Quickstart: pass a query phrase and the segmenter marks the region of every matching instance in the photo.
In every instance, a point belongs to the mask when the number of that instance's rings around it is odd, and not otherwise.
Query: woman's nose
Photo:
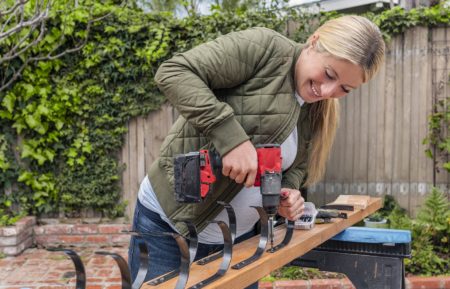
[[[323,83],[321,89],[321,93],[322,97],[328,99],[328,98],[332,98],[336,92],[338,85],[336,81],[331,81],[329,82]]]

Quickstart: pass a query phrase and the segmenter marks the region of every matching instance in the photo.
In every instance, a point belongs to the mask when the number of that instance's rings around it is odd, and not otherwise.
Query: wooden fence
[[[450,180],[449,174],[442,172],[433,177],[433,161],[425,156],[425,146],[421,143],[427,134],[427,121],[435,102],[448,96],[450,91],[449,79],[450,67],[450,28],[433,28],[416,27],[392,39],[388,46],[385,64],[374,80],[351,93],[348,97],[341,100],[342,109],[340,126],[323,181],[308,189],[308,199],[320,205],[330,201],[340,194],[366,194],[377,196],[388,194],[393,195],[403,207],[407,209],[414,215],[432,186],[434,177],[438,186],[448,193]],[[123,198],[128,202],[127,215],[131,216],[134,208],[139,185],[151,163],[158,154],[159,147],[175,118],[176,113],[172,107],[165,105],[157,112],[152,113],[146,117],[135,118],[129,122],[128,131],[121,156],[127,167],[123,174]]]

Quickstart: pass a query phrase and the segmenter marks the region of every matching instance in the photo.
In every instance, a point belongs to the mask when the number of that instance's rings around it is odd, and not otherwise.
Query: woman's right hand
[[[249,139],[236,147],[223,156],[222,161],[222,171],[223,175],[227,176],[232,179],[237,183],[241,183],[246,182],[243,184],[247,187],[251,187],[254,184],[257,171],[257,153],[255,148]]]

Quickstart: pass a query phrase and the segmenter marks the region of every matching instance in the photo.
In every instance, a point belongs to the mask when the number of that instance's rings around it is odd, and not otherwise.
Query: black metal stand
[[[366,252],[366,248],[374,248],[374,245],[368,245],[361,243],[349,243],[348,246],[352,251],[337,249],[339,248],[332,249],[326,244],[329,243],[333,244],[333,241],[328,241],[319,247],[309,252],[298,259],[294,260],[290,265],[305,267],[317,268],[321,270],[327,271],[344,273],[351,281],[356,288],[361,289],[405,289],[405,276],[403,258],[410,256],[403,255],[399,252],[393,252],[391,246],[388,250],[392,253],[370,253],[371,249]]]
[[[232,256],[232,245],[233,247],[231,232],[227,224],[221,221],[213,221],[210,223],[214,223],[218,224],[222,232],[224,240],[223,259],[219,267],[219,269],[215,274],[204,280],[188,288],[190,289],[196,289],[203,288],[224,275],[228,269],[230,265]]]
[[[86,287],[86,275],[84,266],[81,259],[77,253],[75,251],[67,249],[61,248],[49,248],[46,250],[53,252],[63,252],[70,257],[75,266],[76,278],[76,289],[85,289]]]
[[[272,253],[273,253],[284,247],[289,243],[292,238],[294,229],[295,222],[293,221],[288,221],[287,223],[286,232],[284,238],[281,243],[277,245],[272,248],[267,250],[267,252]]]
[[[263,254],[268,241],[268,216],[267,214],[262,207],[261,207],[251,206],[256,209],[260,217],[261,228],[260,237],[259,241],[258,246],[254,254],[250,257],[232,266],[233,269],[240,269],[252,263],[261,257],[262,253]]]
[[[122,284],[121,288],[124,289],[139,289],[141,284],[143,283],[139,284],[135,282],[137,287],[132,287],[131,282],[131,275],[126,260],[118,254],[110,252],[102,251],[97,251],[96,254],[100,255],[111,256],[116,262],[120,270],[122,282]],[[147,271],[145,266],[145,268],[145,274]],[[139,273],[141,273],[141,270],[139,270]]]
[[[229,229],[231,233],[232,244],[234,244],[236,233],[237,227],[235,211],[234,210],[230,204],[224,202],[218,201],[217,203],[221,205],[225,208],[228,215],[229,223]],[[198,261],[197,262],[198,265],[205,265],[223,256],[223,250],[220,251],[204,258],[203,258]]]

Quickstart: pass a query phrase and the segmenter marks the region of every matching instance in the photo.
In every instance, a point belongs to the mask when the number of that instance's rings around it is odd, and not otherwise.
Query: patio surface
[[[71,289],[75,288],[75,270],[71,259],[62,252],[50,252],[44,249],[31,248],[26,250],[20,255],[16,257],[7,257],[0,259],[0,289],[23,289],[27,288],[34,289]],[[108,251],[117,253],[127,259],[127,253],[128,249],[125,247],[107,247],[99,248],[92,247],[90,248],[71,248],[81,257],[86,271],[87,279],[87,289],[121,289],[121,283],[120,271],[113,258],[109,256],[96,255],[94,251]]]

